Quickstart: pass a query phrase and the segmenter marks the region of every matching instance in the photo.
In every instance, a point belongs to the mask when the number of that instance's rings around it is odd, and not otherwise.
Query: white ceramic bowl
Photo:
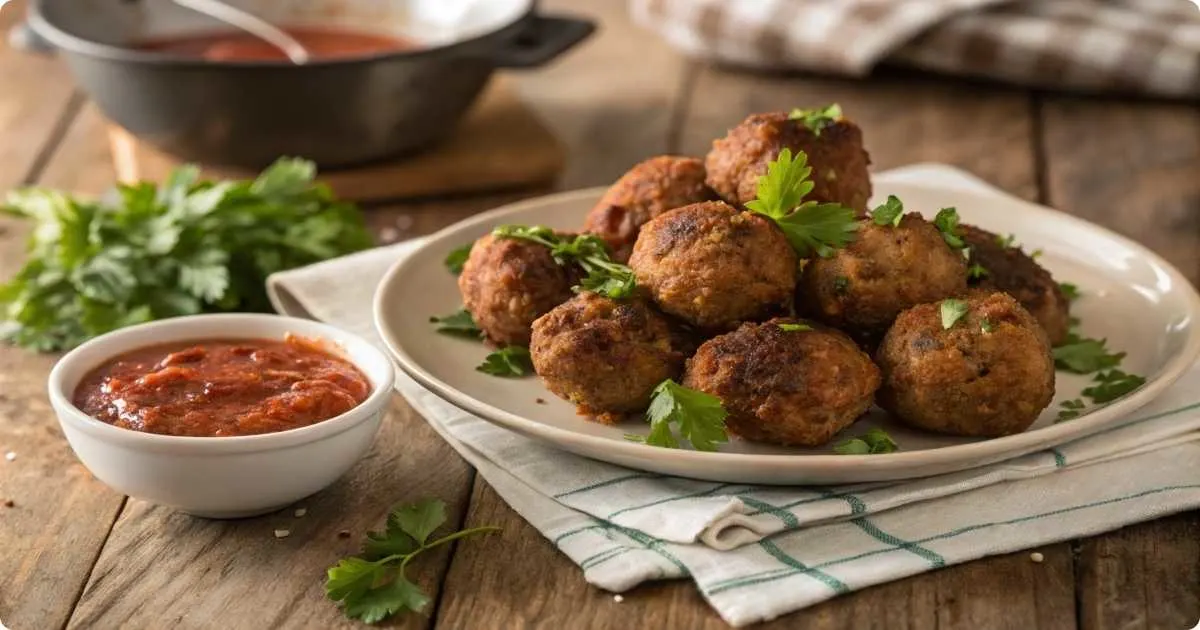
[[[126,328],[95,338],[65,355],[51,371],[48,384],[50,400],[71,448],[92,474],[118,492],[203,517],[228,518],[251,516],[276,510],[329,486],[363,456],[373,442],[389,400],[395,377],[391,360],[367,340],[315,321],[271,315],[249,314],[224,314],[181,317]],[[151,434],[116,427],[88,416],[72,404],[74,390],[87,373],[115,356],[152,344],[211,339],[281,339],[288,333],[328,340],[369,379],[373,389],[365,401],[347,413],[313,425],[275,433],[232,437],[192,437]]]

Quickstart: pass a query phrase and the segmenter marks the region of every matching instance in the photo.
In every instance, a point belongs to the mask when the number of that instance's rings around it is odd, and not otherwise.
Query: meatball
[[[779,324],[801,324],[796,319],[776,319],[760,324],[745,324],[735,331],[714,338],[703,344],[688,362],[683,385],[719,397],[728,413],[727,428],[746,439],[786,445],[816,446],[826,443],[838,432],[852,423],[871,406],[874,394],[880,383],[880,371],[849,337],[839,331],[813,325],[806,330],[787,330]]]
[[[868,220],[861,221],[859,230],[854,241],[828,258],[815,258],[806,263],[798,288],[798,310],[839,329],[853,331],[858,339],[868,345],[879,340],[900,312],[915,305],[961,294],[966,290],[966,264],[962,255],[946,244],[939,230],[916,213],[909,213],[895,226],[879,226]]]
[[[736,209],[722,202],[704,202],[668,211],[645,224],[636,242],[629,262],[638,284],[647,290],[661,309],[700,329],[719,331],[730,330],[743,321],[790,313],[797,266],[797,256],[782,232],[768,219]]]
[[[869,156],[864,149],[861,130],[855,123],[843,118],[827,126],[817,133],[798,120],[791,120],[786,112],[753,114],[728,132],[725,138],[716,140],[705,161],[708,185],[725,200],[735,205],[756,199],[758,178],[766,173],[768,164],[776,158],[783,148],[789,148],[792,152],[803,151],[807,156],[814,188],[806,199],[841,204],[864,214],[872,189],[868,170]]]
[[[677,156],[658,156],[637,164],[614,183],[585,218],[584,231],[600,236],[610,245],[613,259],[623,263],[627,261],[641,226],[651,219],[668,210],[694,203],[717,199],[716,194],[706,186],[704,166],[700,159]]]
[[[1070,325],[1069,301],[1049,272],[1018,247],[1006,245],[998,235],[971,225],[961,225],[962,235],[970,249],[969,265],[979,265],[982,275],[968,279],[971,285],[978,288],[1004,292],[1015,298],[1024,308],[1030,312],[1046,332],[1052,346],[1058,346],[1066,340]]]
[[[476,241],[458,279],[458,283],[465,307],[472,315],[487,339],[497,345],[529,345],[530,327],[533,321],[573,295],[572,288],[580,274],[577,269],[557,264],[546,247],[529,241],[488,235]]]
[[[679,377],[685,356],[673,347],[673,332],[666,318],[641,299],[615,301],[591,292],[583,292],[534,321],[530,353],[536,372],[550,391],[577,405],[579,413],[606,423],[618,422],[628,414],[642,411],[648,406],[653,389],[665,379]]]
[[[1039,324],[1016,300],[1004,293],[974,292],[964,300],[968,311],[948,328],[944,327],[941,303],[922,304],[900,314],[875,355],[884,377],[878,403],[909,426],[961,436],[997,437],[1018,433],[1028,428],[1053,398],[1055,390],[1055,371],[1049,343]]]

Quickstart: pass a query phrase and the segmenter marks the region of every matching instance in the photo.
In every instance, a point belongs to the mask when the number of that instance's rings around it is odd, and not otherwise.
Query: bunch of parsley
[[[34,221],[26,265],[0,289],[0,338],[37,351],[67,350],[90,338],[121,327],[157,319],[205,312],[270,310],[264,286],[266,275],[367,248],[374,243],[354,205],[335,200],[327,187],[313,183],[315,168],[311,162],[284,158],[275,163],[253,181],[200,182],[197,168],[188,165],[175,171],[161,187],[148,183],[118,186],[113,202],[79,200],[57,191],[33,188],[11,192],[0,211]]]

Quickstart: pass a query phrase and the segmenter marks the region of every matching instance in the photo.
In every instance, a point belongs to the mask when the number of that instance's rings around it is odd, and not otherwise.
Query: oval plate
[[[1060,401],[1079,397],[1091,377],[1058,372],[1055,400],[1026,433],[988,440],[937,435],[904,427],[876,408],[824,447],[813,449],[772,446],[734,438],[717,453],[664,449],[625,440],[626,433],[646,434],[647,426],[634,420],[613,427],[591,422],[575,414],[573,406],[549,393],[537,378],[507,379],[484,375],[474,369],[490,351],[480,343],[434,333],[428,317],[451,312],[462,306],[455,280],[443,266],[443,259],[453,249],[482,236],[501,223],[538,224],[575,231],[604,189],[589,189],[528,200],[470,218],[439,232],[387,272],[375,295],[374,316],[377,329],[405,373],[452,404],[493,423],[581,455],[642,470],[730,483],[823,484],[894,480],[962,470],[1045,449],[1136,419],[1132,414],[1171,385],[1200,353],[1200,334],[1195,323],[1200,299],[1188,281],[1166,261],[1137,243],[1083,220],[1003,194],[946,167],[912,167],[876,178],[876,201],[892,193],[903,199],[908,210],[920,210],[928,219],[942,207],[956,206],[963,220],[1000,234],[1014,234],[1024,250],[1043,249],[1041,261],[1059,281],[1077,284],[1083,296],[1071,307],[1085,336],[1108,339],[1109,349],[1127,352],[1121,368],[1148,378],[1143,388],[1106,406],[1090,407],[1079,418],[1055,424]],[[897,453],[859,457],[833,455],[831,445],[876,425],[885,428],[900,446]]]

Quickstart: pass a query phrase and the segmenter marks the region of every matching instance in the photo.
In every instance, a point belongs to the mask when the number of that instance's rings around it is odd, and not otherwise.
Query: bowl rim
[[[27,20],[30,28],[55,46],[70,52],[108,60],[184,68],[247,69],[273,69],[292,68],[297,70],[325,68],[399,59],[413,59],[440,54],[473,45],[526,22],[537,10],[537,0],[527,0],[526,10],[514,19],[471,37],[440,44],[353,57],[314,59],[300,66],[284,60],[230,61],[213,61],[119,46],[95,41],[67,31],[55,24],[45,16],[41,6],[49,0],[34,0],[29,4]]]
[[[248,313],[225,313],[182,316],[122,328],[91,339],[62,356],[53,367],[47,381],[50,402],[62,424],[89,434],[98,439],[135,449],[182,454],[229,454],[286,449],[330,438],[367,421],[389,403],[395,380],[394,362],[386,353],[363,337],[315,320],[272,314]],[[365,400],[343,414],[309,425],[277,432],[240,436],[215,437],[163,435],[118,427],[93,418],[74,405],[64,388],[66,372],[77,367],[83,356],[106,344],[114,344],[113,351],[102,353],[106,358],[86,368],[90,370],[121,354],[148,345],[140,340],[146,331],[176,328],[190,331],[191,326],[208,322],[225,325],[248,320],[267,323],[278,328],[278,334],[283,335],[299,325],[316,331],[316,335],[330,340],[340,338],[358,346],[367,354],[371,354],[382,370],[369,369],[349,356],[342,356],[372,381],[372,391]],[[162,340],[157,343],[218,338],[238,338],[236,333],[231,336],[181,332],[171,340]],[[260,334],[244,338],[264,338]]]

